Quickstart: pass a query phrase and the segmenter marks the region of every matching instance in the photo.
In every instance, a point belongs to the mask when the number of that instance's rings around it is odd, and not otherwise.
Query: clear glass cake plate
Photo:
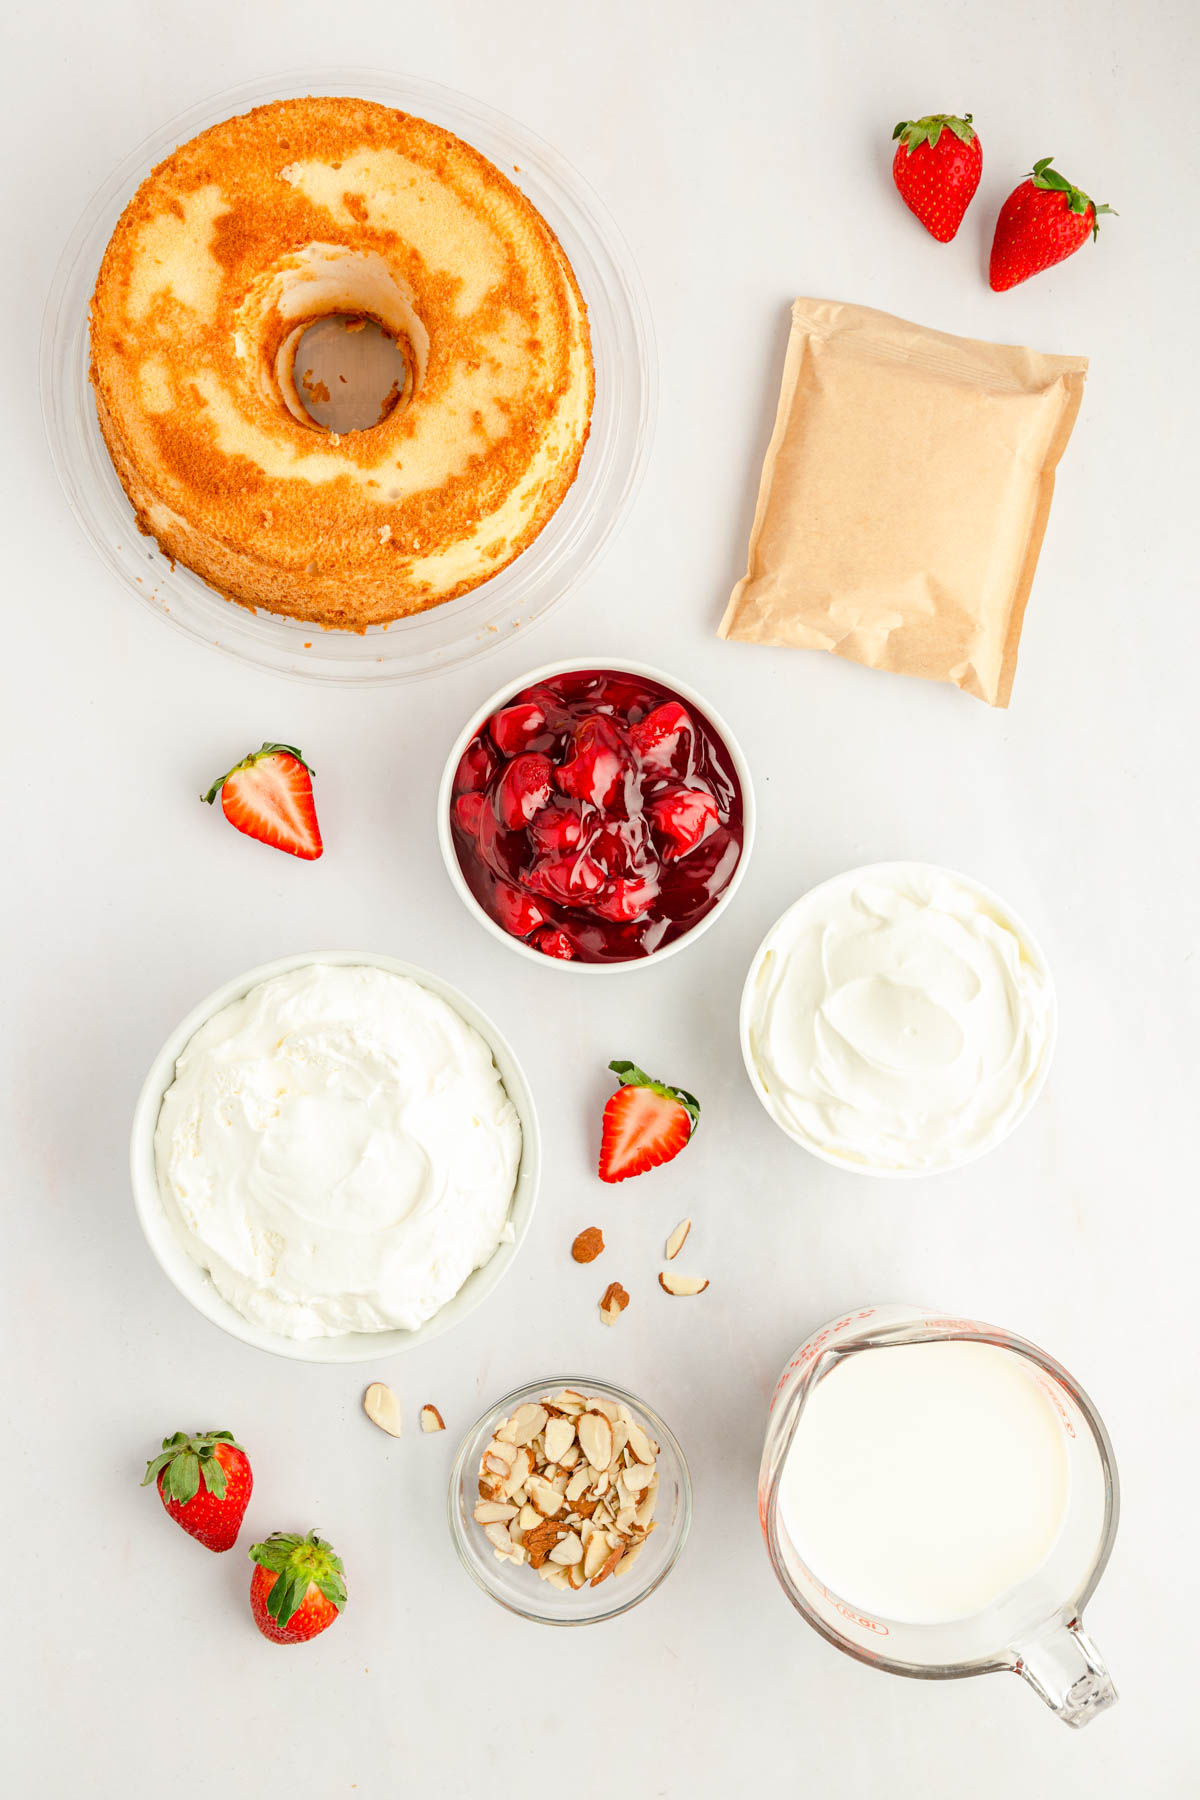
[[[561,155],[527,128],[473,98],[423,79],[358,68],[306,69],[228,88],[171,119],[130,153],[93,196],[65,246],[49,293],[41,345],[41,385],[45,422],[55,466],[71,510],[108,568],[139,602],[197,641],[279,674],[338,684],[395,683],[455,669],[484,656],[543,618],[586,577],[629,508],[648,457],[656,403],[656,368],[649,308],[630,250],[601,200]],[[542,533],[517,560],[475,591],[426,612],[361,634],[329,631],[227,601],[180,564],[172,567],[152,540],[141,535],[101,438],[88,377],[88,305],[104,249],[123,208],[146,173],[176,147],[213,123],[268,101],[308,94],[342,94],[370,99],[429,118],[464,138],[510,175],[555,231],[576,273],[589,313],[596,374],[596,395],[590,436],[575,484]],[[108,590],[97,585],[96,605],[109,603]]]

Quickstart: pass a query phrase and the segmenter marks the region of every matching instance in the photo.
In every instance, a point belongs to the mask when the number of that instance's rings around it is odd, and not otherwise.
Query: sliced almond
[[[570,1532],[558,1542],[550,1552],[549,1559],[553,1562],[564,1565],[570,1565],[581,1561],[584,1554],[582,1542],[577,1533]]]
[[[599,1570],[591,1579],[592,1587],[598,1585],[609,1577],[613,1573],[626,1554],[624,1544],[618,1543],[611,1551]]]
[[[577,1428],[580,1445],[589,1462],[596,1470],[606,1470],[612,1458],[613,1435],[612,1422],[603,1411],[591,1409],[580,1416]]]
[[[566,1414],[574,1416],[586,1409],[588,1404],[587,1397],[576,1390],[565,1389],[555,1396],[555,1404]]]
[[[615,1461],[624,1450],[628,1441],[628,1427],[624,1420],[618,1419],[613,1426],[613,1445],[611,1461]]]
[[[509,1499],[514,1499],[527,1482],[533,1467],[533,1459],[528,1449],[523,1447],[516,1451],[513,1463],[508,1476],[507,1491]]]
[[[648,1486],[654,1477],[654,1467],[648,1463],[636,1462],[625,1470],[621,1477],[621,1485],[630,1493],[639,1493]]]
[[[571,1589],[578,1590],[584,1586],[586,1579],[581,1561],[567,1567],[568,1584]]]
[[[618,1577],[630,1570],[642,1551],[643,1545],[639,1543],[628,1549],[616,1566],[615,1573]]]
[[[550,1585],[559,1590],[566,1590],[570,1585],[568,1572],[563,1568],[551,1565],[552,1571],[548,1578]]]
[[[635,1514],[636,1523],[643,1529],[649,1526],[652,1520],[657,1498],[658,1484],[658,1478],[656,1474],[645,1492]]]
[[[597,1529],[592,1534],[587,1542],[583,1567],[585,1577],[590,1581],[599,1571],[610,1554],[612,1547],[605,1532]]]
[[[369,1419],[385,1432],[398,1439],[402,1432],[402,1419],[398,1400],[392,1389],[381,1381],[368,1385],[363,1397],[363,1407]]]
[[[537,1528],[542,1523],[542,1516],[535,1507],[527,1503],[521,1507],[518,1517],[518,1521],[522,1530],[527,1533]]]
[[[498,1477],[503,1483],[507,1483],[511,1473],[510,1465],[490,1451],[483,1458],[482,1466],[483,1470]]]
[[[599,1413],[608,1419],[611,1424],[615,1424],[620,1415],[620,1408],[618,1403],[603,1397],[591,1397],[588,1403],[589,1410]]]
[[[591,1471],[585,1463],[570,1476],[565,1493],[566,1501],[571,1502],[579,1500],[589,1487],[591,1479]]]
[[[675,1227],[668,1238],[665,1248],[665,1255],[667,1260],[674,1260],[682,1248],[692,1227],[690,1218],[682,1221]]]
[[[494,1521],[485,1525],[484,1532],[490,1543],[497,1549],[507,1552],[513,1548],[513,1543],[506,1525],[502,1522]]]
[[[481,1501],[476,1504],[473,1515],[476,1521],[482,1524],[487,1524],[499,1522],[503,1523],[517,1516],[517,1508],[507,1503],[487,1501]]]
[[[549,1462],[558,1463],[575,1442],[576,1433],[573,1421],[566,1417],[561,1416],[549,1420],[545,1428],[544,1445],[546,1458]]]
[[[519,1407],[509,1422],[512,1428],[512,1443],[518,1446],[526,1446],[546,1427],[548,1416],[543,1408],[539,1403],[528,1402]]]
[[[559,1469],[569,1471],[577,1466],[582,1454],[577,1442],[573,1442],[557,1459]]]
[[[639,1463],[654,1465],[655,1453],[648,1435],[639,1424],[631,1421],[628,1428],[628,1446]]]
[[[562,1509],[563,1497],[555,1487],[541,1475],[531,1475],[526,1485],[529,1501],[543,1519],[552,1517]]]
[[[676,1297],[692,1297],[704,1291],[709,1285],[709,1279],[695,1276],[689,1276],[671,1271],[661,1271],[658,1277],[660,1286],[669,1294]]]
[[[428,1433],[438,1432],[445,1429],[444,1420],[437,1407],[428,1402],[421,1408],[420,1417],[421,1432]]]
[[[499,1460],[507,1467],[511,1467],[516,1457],[516,1449],[513,1443],[502,1438],[497,1434],[490,1441],[484,1453],[485,1457],[490,1456]]]

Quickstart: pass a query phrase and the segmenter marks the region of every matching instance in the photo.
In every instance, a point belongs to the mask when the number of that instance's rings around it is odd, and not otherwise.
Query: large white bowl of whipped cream
[[[179,1024],[154,1060],[135,1110],[131,1145],[133,1195],[146,1240],[170,1280],[207,1318],[249,1344],[297,1359],[324,1362],[372,1361],[440,1335],[471,1312],[501,1280],[529,1227],[539,1181],[540,1141],[532,1094],[511,1049],[491,1021],[450,984],[401,960],[371,953],[332,952],[294,956],[251,970],[210,995]]]
[[[889,862],[848,871],[808,891],[774,924],[752,961],[741,1002],[740,1031],[744,1060],[753,1086],[768,1113],[793,1140],[834,1166],[877,1176],[914,1177],[956,1169],[996,1147],[1026,1116],[1044,1085],[1056,1039],[1057,1009],[1047,962],[1027,926],[994,893],[969,877],[920,862]]]

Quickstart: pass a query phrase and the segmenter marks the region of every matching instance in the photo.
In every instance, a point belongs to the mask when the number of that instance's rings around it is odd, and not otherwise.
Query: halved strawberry
[[[310,770],[298,749],[284,745],[266,742],[257,752],[251,753],[215,782],[202,800],[212,805],[219,791],[225,816],[241,833],[308,861],[321,857],[323,846],[314,805]]]
[[[658,795],[650,802],[647,809],[654,827],[667,842],[663,853],[667,861],[678,860],[705,840],[719,826],[719,811],[715,798],[705,791],[680,787],[671,787]]]
[[[608,1066],[624,1083],[609,1099],[604,1109],[599,1168],[600,1179],[612,1183],[632,1177],[672,1159],[687,1145],[699,1122],[700,1104],[691,1093],[656,1082],[631,1063],[616,1060]]]
[[[554,769],[548,757],[540,753],[527,752],[518,755],[505,766],[494,791],[493,802],[499,821],[509,830],[523,830],[544,806],[551,793]]]
[[[681,749],[690,750],[696,733],[693,723],[683,704],[670,700],[653,709],[641,720],[630,728],[630,735],[646,769],[670,772],[675,768],[677,757]]]

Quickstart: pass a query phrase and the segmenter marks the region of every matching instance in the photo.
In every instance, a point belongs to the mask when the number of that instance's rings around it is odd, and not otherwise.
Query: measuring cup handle
[[[1018,1672],[1063,1722],[1077,1729],[1117,1702],[1117,1691],[1099,1653],[1078,1618],[1070,1621],[1055,1620],[1026,1644],[1016,1646]]]

